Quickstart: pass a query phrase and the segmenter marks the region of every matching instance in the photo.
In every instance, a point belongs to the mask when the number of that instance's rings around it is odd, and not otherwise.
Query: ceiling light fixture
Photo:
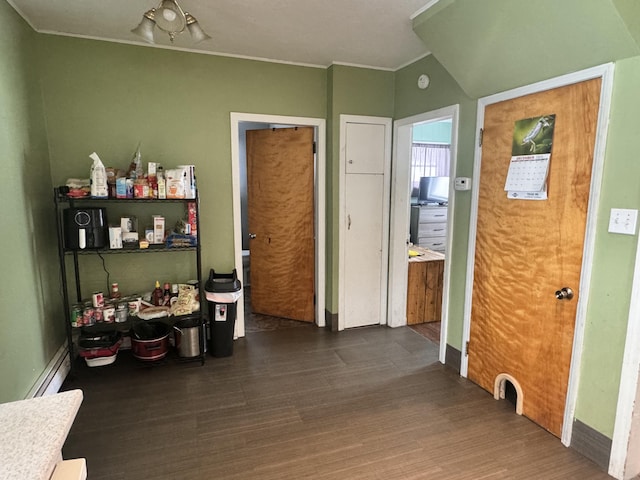
[[[154,44],[154,26],[168,34],[171,42],[173,42],[175,37],[186,29],[188,30],[194,42],[197,43],[212,38],[202,30],[194,16],[187,12],[184,12],[178,4],[176,0],[162,0],[158,7],[152,9],[144,13],[142,20],[138,26],[131,31],[142,38],[149,43]]]

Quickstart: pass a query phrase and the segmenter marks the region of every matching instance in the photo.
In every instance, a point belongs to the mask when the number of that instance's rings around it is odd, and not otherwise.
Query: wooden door
[[[253,312],[268,315],[310,322],[314,322],[314,271],[315,253],[314,230],[314,155],[313,151],[314,127],[279,128],[246,131],[247,161],[248,215],[249,231],[253,237],[250,241],[251,275],[251,306]]]
[[[572,350],[577,301],[580,294],[580,278],[601,83],[599,78],[490,105],[485,110],[471,319],[468,378],[493,393],[495,377],[503,373],[512,376],[522,387],[523,414],[557,436],[561,435]],[[517,120],[556,114],[548,182],[548,201],[509,200],[504,189],[511,153],[514,125]],[[554,292],[568,286],[576,293],[572,300],[557,300]]]

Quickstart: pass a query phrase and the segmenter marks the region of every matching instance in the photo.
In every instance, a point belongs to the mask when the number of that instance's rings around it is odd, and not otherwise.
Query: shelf
[[[111,254],[139,254],[152,253],[181,252],[196,251],[198,247],[197,246],[189,247],[174,247],[168,248],[163,245],[156,245],[154,246],[150,245],[147,249],[135,248],[105,249],[64,250],[65,255],[70,255],[76,253],[80,255]]]
[[[76,197],[68,197],[65,195],[58,195],[56,200],[60,203],[74,203],[78,202],[83,203],[137,203],[141,204],[160,203],[178,203],[193,202],[197,201],[197,198],[187,198],[177,199],[171,198],[167,199],[149,198],[108,198]]]
[[[129,331],[133,325],[139,322],[161,322],[171,326],[179,322],[189,320],[198,320],[201,325],[206,324],[206,319],[203,313],[196,311],[192,313],[178,316],[172,315],[155,318],[151,320],[145,320],[135,316],[129,316],[125,322],[99,322],[92,325],[84,325],[76,327],[72,327],[74,332],[80,332],[83,328],[87,328],[93,333],[102,333],[115,330],[123,332]]]

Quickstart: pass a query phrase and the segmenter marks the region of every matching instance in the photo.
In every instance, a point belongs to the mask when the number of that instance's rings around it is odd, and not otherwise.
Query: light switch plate
[[[608,231],[611,233],[625,234],[630,235],[635,235],[636,231],[638,209],[622,209],[612,208],[611,211]]]

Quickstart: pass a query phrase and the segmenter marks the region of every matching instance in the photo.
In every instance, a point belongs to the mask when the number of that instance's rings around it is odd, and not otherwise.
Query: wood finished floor
[[[601,469],[526,419],[515,414],[510,403],[497,400],[437,361],[437,346],[409,328],[371,327],[336,333],[311,326],[250,333],[235,343],[233,356],[222,359],[209,357],[202,368],[199,363],[180,364],[168,359],[165,365],[151,367],[135,360],[126,352],[120,352],[114,365],[89,369],[80,363],[75,380],[65,382],[63,389],[82,388],[85,399],[62,452],[66,458],[87,457],[90,480],[169,479],[193,480],[210,479],[430,479],[487,480],[500,479],[610,479]]]

